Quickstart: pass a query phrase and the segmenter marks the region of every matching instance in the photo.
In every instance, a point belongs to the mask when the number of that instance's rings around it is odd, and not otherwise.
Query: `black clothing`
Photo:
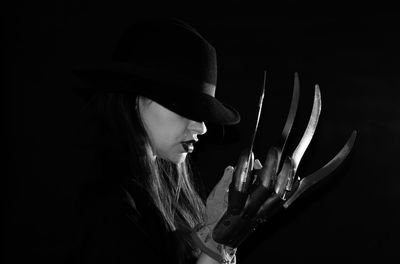
[[[83,197],[80,205],[82,218],[84,223],[81,229],[80,241],[71,257],[70,263],[95,264],[105,263],[109,264],[158,263],[195,263],[196,259],[183,241],[180,231],[170,232],[161,221],[160,215],[145,192],[138,187],[134,182],[130,180],[128,165],[126,159],[116,158],[111,154],[107,154],[107,158],[101,162],[101,177],[88,185],[90,186]]]

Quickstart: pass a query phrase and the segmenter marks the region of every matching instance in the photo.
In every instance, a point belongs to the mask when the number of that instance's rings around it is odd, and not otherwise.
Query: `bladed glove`
[[[235,256],[236,250],[239,245],[249,234],[255,230],[256,226],[266,220],[278,206],[283,204],[285,196],[295,187],[297,181],[293,181],[294,176],[292,163],[290,158],[286,158],[281,172],[277,176],[278,158],[278,151],[274,148],[270,149],[263,167],[258,161],[254,162],[254,155],[248,150],[243,151],[240,156],[236,168],[229,166],[225,169],[224,174],[219,182],[214,188],[208,197],[206,205],[207,220],[205,224],[200,226],[196,227],[193,233],[193,239],[201,250],[208,255],[221,263],[235,263]]]
[[[279,154],[277,148],[271,148],[268,152],[264,165],[261,169],[253,168],[251,162],[248,169],[240,164],[248,153],[243,153],[233,177],[229,190],[228,206],[226,211],[218,222],[214,227],[212,237],[216,242],[236,249],[240,244],[249,234],[255,230],[257,226],[275,214],[282,206],[285,201],[298,187],[299,180],[295,178],[293,163],[290,157],[285,158],[282,168],[278,174]]]
[[[206,216],[207,216],[205,224],[196,227],[192,233],[192,238],[201,251],[221,263],[236,263],[235,252],[236,254],[236,249],[221,244],[214,241],[212,237],[212,232],[215,226],[225,212],[228,204],[228,187],[231,182],[234,169],[232,166],[228,166],[224,171],[223,176],[213,189],[207,198],[206,207]]]

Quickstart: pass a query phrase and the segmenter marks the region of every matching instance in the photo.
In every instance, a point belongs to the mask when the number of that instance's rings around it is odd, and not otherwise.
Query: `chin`
[[[187,154],[188,153],[181,153],[177,155],[173,155],[175,156],[169,158],[170,161],[176,164],[179,164],[185,161]]]
[[[186,158],[188,153],[186,152],[172,151],[168,152],[164,151],[166,152],[160,152],[158,156],[157,154],[158,157],[164,160],[166,160],[178,165],[179,164],[185,161]]]

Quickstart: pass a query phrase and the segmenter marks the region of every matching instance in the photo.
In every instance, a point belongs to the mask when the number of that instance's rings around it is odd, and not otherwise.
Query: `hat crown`
[[[175,78],[188,80],[199,83],[199,86],[194,88],[192,86],[188,88],[201,90],[205,83],[215,86],[217,79],[217,63],[216,52],[213,46],[206,40],[193,28],[180,20],[174,19],[165,19],[161,20],[143,21],[128,28],[121,37],[112,56],[113,61],[127,63],[143,68],[147,68],[161,76],[166,76],[165,80]]]
[[[87,66],[80,67],[74,71],[85,83],[85,91],[81,93],[107,92],[132,93],[150,98],[172,111],[193,120],[219,124],[237,124],[240,120],[240,115],[235,109],[219,101],[215,96],[217,77],[217,64],[216,51],[212,45],[192,27],[178,19],[157,19],[138,22],[125,30],[117,44],[112,56],[112,61],[100,66]]]

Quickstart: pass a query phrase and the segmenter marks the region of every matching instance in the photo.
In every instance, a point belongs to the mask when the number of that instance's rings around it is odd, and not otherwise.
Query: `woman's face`
[[[139,112],[146,131],[149,137],[154,155],[172,162],[176,164],[183,162],[185,160],[187,153],[192,152],[194,148],[193,145],[198,139],[197,135],[202,135],[206,133],[207,129],[204,122],[197,122],[181,116],[169,110],[156,102],[144,97],[139,97],[138,102]]]

